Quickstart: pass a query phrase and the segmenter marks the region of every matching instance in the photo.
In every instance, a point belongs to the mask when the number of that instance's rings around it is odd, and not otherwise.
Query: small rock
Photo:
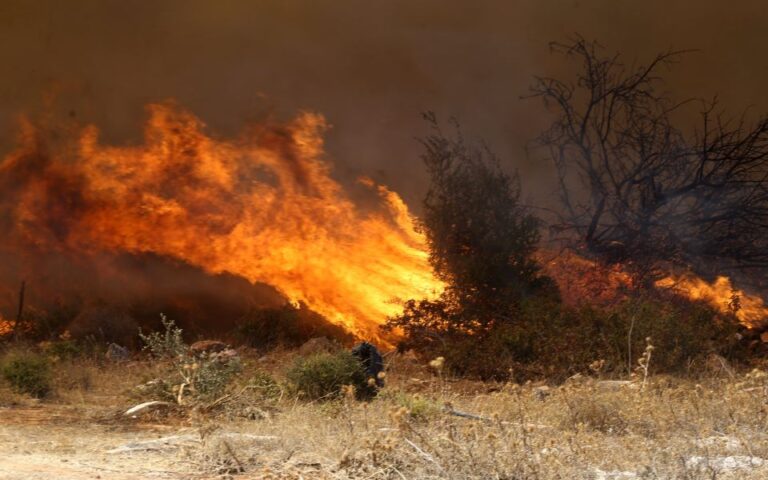
[[[727,436],[713,436],[709,437],[706,437],[696,441],[695,444],[702,448],[709,448],[713,447],[725,449],[726,451],[731,452],[737,451],[744,447],[744,446],[740,440],[736,438]]]
[[[604,471],[599,469],[595,469],[595,480],[619,480],[634,479],[639,478],[636,472],[614,470],[612,471]]]

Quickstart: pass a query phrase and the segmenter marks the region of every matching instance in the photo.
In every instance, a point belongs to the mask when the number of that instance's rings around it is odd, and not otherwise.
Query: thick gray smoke
[[[520,1],[403,0],[368,2],[348,0],[216,1],[149,1],[81,0],[76,2],[7,0],[0,3],[0,152],[9,151],[15,118],[21,112],[44,108],[47,98],[57,97],[55,112],[101,126],[108,142],[128,142],[139,139],[144,103],[172,97],[207,121],[212,130],[231,134],[250,118],[273,114],[287,116],[302,108],[322,112],[335,127],[329,134],[329,150],[341,177],[365,173],[403,193],[412,205],[423,195],[424,174],[418,160],[419,146],[412,138],[426,131],[418,113],[427,109],[458,118],[469,133],[483,136],[509,165],[520,169],[531,200],[544,201],[550,192],[550,169],[538,153],[526,154],[525,146],[548,122],[538,102],[520,100],[534,74],[562,73],[567,67],[548,55],[547,43],[578,32],[638,60],[670,47],[697,49],[669,74],[669,88],[681,96],[710,96],[715,93],[736,112],[752,104],[759,110],[768,108],[768,70],[762,48],[768,40],[768,13],[762,0],[727,2],[694,0],[673,2],[659,0],[638,2],[608,0]]]

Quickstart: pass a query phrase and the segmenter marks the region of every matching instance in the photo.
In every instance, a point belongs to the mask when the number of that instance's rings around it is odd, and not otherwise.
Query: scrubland
[[[349,388],[336,398],[310,401],[285,384],[285,369],[299,353],[294,350],[276,350],[265,354],[250,350],[240,350],[242,367],[225,395],[207,404],[162,406],[126,416],[124,411],[148,398],[137,393],[136,387],[164,373],[163,363],[143,357],[117,362],[86,355],[52,360],[50,394],[39,400],[12,390],[7,382],[0,382],[0,479],[66,478],[254,478],[277,479],[631,479],[768,478],[768,376],[759,369],[736,371],[718,358],[685,376],[639,375],[624,378],[600,373],[577,375],[561,382],[496,383],[452,378],[436,361],[432,365],[406,354],[387,354],[386,387],[371,401],[358,401]]]

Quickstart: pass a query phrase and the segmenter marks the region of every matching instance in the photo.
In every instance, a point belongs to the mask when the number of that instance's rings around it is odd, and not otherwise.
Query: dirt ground
[[[56,395],[41,402],[0,390],[0,480],[107,479],[414,479],[545,479],[623,480],[636,479],[768,479],[768,373],[752,372],[698,379],[651,377],[643,390],[635,381],[581,378],[558,385],[481,384],[445,379],[409,364],[391,365],[387,387],[372,402],[358,402],[348,398],[314,404],[287,394],[270,406],[245,402],[211,415],[187,411],[145,413],[135,417],[123,415],[126,409],[138,403],[125,392],[154,372],[152,365],[92,365],[74,362],[57,366]],[[253,360],[248,365],[271,369],[265,362]],[[285,358],[274,358],[276,376]]]
[[[194,473],[194,467],[178,462],[178,456],[159,451],[146,451],[126,454],[106,453],[111,449],[133,442],[154,439],[168,435],[170,431],[177,432],[181,429],[159,425],[146,425],[127,428],[95,424],[90,425],[82,420],[82,412],[74,409],[48,405],[36,407],[0,408],[0,456],[0,479],[17,480],[30,479],[127,479],[160,478],[206,478]]]

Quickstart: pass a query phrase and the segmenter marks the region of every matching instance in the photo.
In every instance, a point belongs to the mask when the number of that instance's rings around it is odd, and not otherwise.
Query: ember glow
[[[0,318],[0,337],[8,335],[12,333],[13,331],[13,324],[11,321],[5,320],[1,315]]]
[[[536,253],[536,258],[540,263],[545,274],[556,281],[563,303],[570,306],[577,306],[585,302],[596,305],[609,306],[615,305],[627,298],[628,293],[637,288],[633,279],[624,269],[622,265],[606,265],[584,257],[568,249],[560,250],[551,250],[541,249]]]
[[[748,327],[757,327],[765,324],[768,317],[768,308],[761,297],[746,294],[744,291],[734,288],[729,278],[724,276],[717,277],[715,281],[711,283],[691,274],[685,275],[669,276],[656,282],[657,287],[671,289],[693,300],[700,300],[706,302],[722,312],[734,312],[741,323]]]
[[[304,112],[289,123],[252,125],[237,139],[212,138],[197,117],[173,104],[150,104],[143,145],[120,147],[103,145],[94,126],[78,132],[74,141],[52,143],[29,121],[23,126],[19,147],[0,163],[0,178],[15,179],[7,185],[14,200],[11,213],[17,238],[44,251],[78,252],[84,254],[104,252],[151,253],[181,260],[213,273],[227,272],[276,287],[293,302],[302,302],[331,321],[361,336],[375,335],[376,327],[400,308],[396,300],[434,296],[442,290],[442,284],[433,277],[423,236],[417,232],[406,205],[397,194],[365,178],[360,181],[377,204],[363,209],[331,175],[323,154],[324,117]]]

